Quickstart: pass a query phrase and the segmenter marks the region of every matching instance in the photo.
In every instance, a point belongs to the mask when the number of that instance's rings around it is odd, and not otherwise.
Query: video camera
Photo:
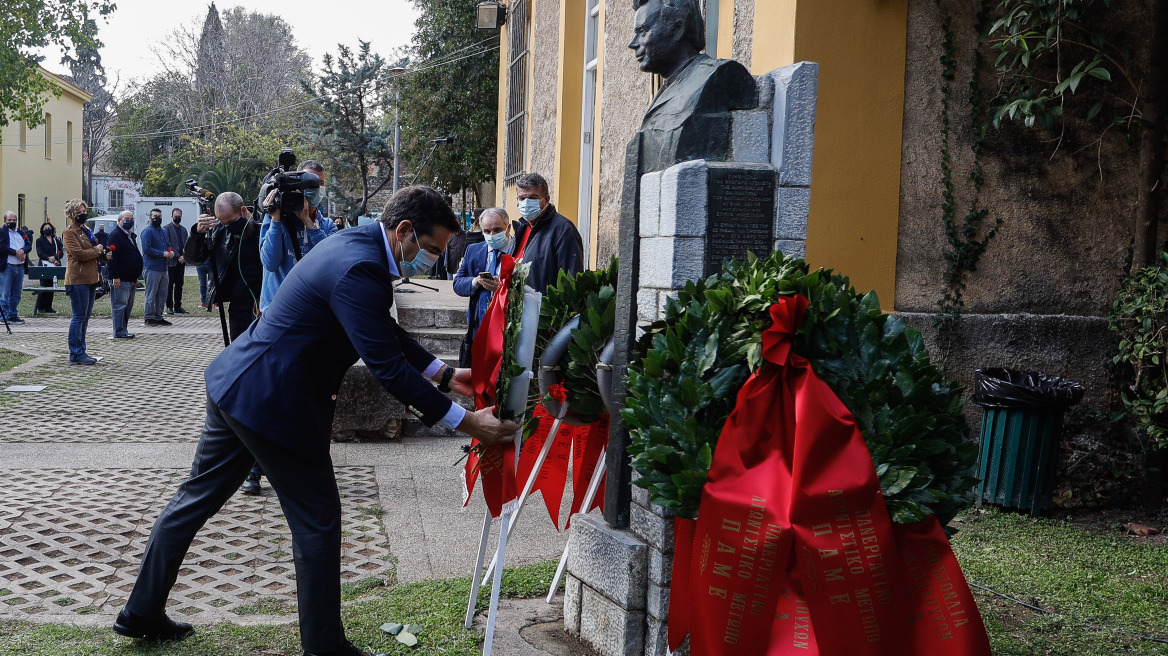
[[[200,213],[206,215],[212,214],[212,206],[213,194],[209,191],[199,186],[195,178],[191,178],[184,182],[191,195],[198,200],[200,207]]]
[[[257,206],[263,206],[264,210],[270,213],[275,209],[279,209],[282,220],[287,220],[304,209],[304,190],[318,188],[322,185],[320,178],[311,172],[294,170],[297,162],[294,152],[291,148],[282,148],[277,164],[263,180],[260,190]],[[279,190],[271,206],[264,204],[268,196],[274,188]]]

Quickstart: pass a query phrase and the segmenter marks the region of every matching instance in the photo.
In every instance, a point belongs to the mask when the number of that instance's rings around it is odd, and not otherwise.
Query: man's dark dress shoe
[[[125,637],[153,640],[172,641],[182,639],[193,632],[193,628],[190,624],[171,620],[164,614],[159,619],[147,619],[131,613],[124,609],[119,614],[113,626],[114,632]]]
[[[373,654],[357,648],[346,640],[345,646],[338,650],[327,652],[304,652],[304,656],[389,656],[383,653],[377,654]]]

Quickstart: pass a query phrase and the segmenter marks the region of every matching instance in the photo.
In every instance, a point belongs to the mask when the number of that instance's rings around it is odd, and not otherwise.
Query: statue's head
[[[667,76],[676,70],[677,66],[705,48],[705,34],[704,21],[697,0],[632,0],[635,11],[634,36],[629,46],[634,52],[642,71]]]

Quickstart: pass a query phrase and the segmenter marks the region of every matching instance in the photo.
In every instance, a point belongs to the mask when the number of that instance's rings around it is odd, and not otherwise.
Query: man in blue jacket
[[[516,240],[520,243],[527,242],[523,252],[523,260],[531,265],[527,285],[543,294],[548,286],[556,283],[561,269],[574,276],[584,270],[584,257],[582,239],[574,224],[558,212],[550,200],[549,188],[546,179],[537,173],[528,173],[516,180],[516,194],[519,213],[523,219],[516,233]]]
[[[470,392],[470,370],[450,368],[421,347],[390,315],[394,279],[427,271],[460,226],[439,193],[426,187],[407,187],[391,197],[379,222],[344,231],[337,237],[324,241],[291,270],[266,313],[209,365],[205,372],[207,395],[205,424],[190,474],[157,520],[147,544],[137,582],[113,629],[129,637],[174,640],[190,634],[192,626],[167,619],[163,610],[186,553],[197,532],[237,489],[255,460],[261,464],[277,494],[292,533],[301,640],[306,656],[357,656],[364,653],[346,641],[340,615],[340,499],[330,455],[330,433],[337,391],[347,370],[359,357],[385,388],[427,425],[441,423],[492,445],[512,439],[519,426],[495,419],[490,408],[471,413],[450,401],[442,391]],[[427,379],[441,381],[437,390]]]
[[[301,258],[317,244],[335,231],[335,223],[325,219],[318,208],[325,198],[326,175],[323,166],[318,161],[308,160],[302,163],[300,170],[317,176],[320,180],[320,188],[304,190],[304,209],[293,217],[282,217],[278,208],[263,217],[260,233],[260,255],[264,270],[259,308],[261,313],[270,305],[280,285],[296,262],[293,240],[299,242]],[[273,190],[266,203],[272,203],[277,190]]]
[[[145,326],[171,326],[171,322],[163,318],[169,280],[168,270],[170,261],[176,254],[170,246],[170,239],[162,227],[162,212],[158,207],[150,211],[150,224],[142,233],[142,250],[145,273],[145,306],[144,310]]]
[[[128,323],[133,306],[137,281],[143,270],[143,259],[137,245],[137,235],[133,232],[134,224],[134,214],[129,211],[124,211],[119,214],[118,227],[111,231],[107,247],[113,253],[106,266],[106,277],[110,282],[113,331],[114,338],[123,339],[133,339],[134,335],[128,332]]]

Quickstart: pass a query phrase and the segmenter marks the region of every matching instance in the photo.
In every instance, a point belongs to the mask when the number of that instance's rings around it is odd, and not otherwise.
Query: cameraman
[[[271,303],[280,285],[296,262],[296,255],[292,240],[298,241],[301,258],[317,244],[335,231],[333,222],[325,219],[319,208],[325,197],[326,174],[322,165],[315,160],[306,160],[300,167],[300,171],[316,175],[320,180],[320,188],[303,190],[304,200],[303,208],[292,217],[283,217],[277,204],[263,218],[260,233],[260,257],[263,268],[262,287],[259,308],[261,315]],[[278,190],[274,188],[264,200],[265,208],[273,206]]]
[[[208,261],[212,274],[208,284],[207,303],[227,307],[229,334],[232,342],[244,333],[257,316],[262,276],[262,267],[259,257],[259,225],[253,221],[239,194],[232,192],[223,192],[215,199],[214,216],[202,214],[190,234],[184,251],[185,261],[197,265]]]

